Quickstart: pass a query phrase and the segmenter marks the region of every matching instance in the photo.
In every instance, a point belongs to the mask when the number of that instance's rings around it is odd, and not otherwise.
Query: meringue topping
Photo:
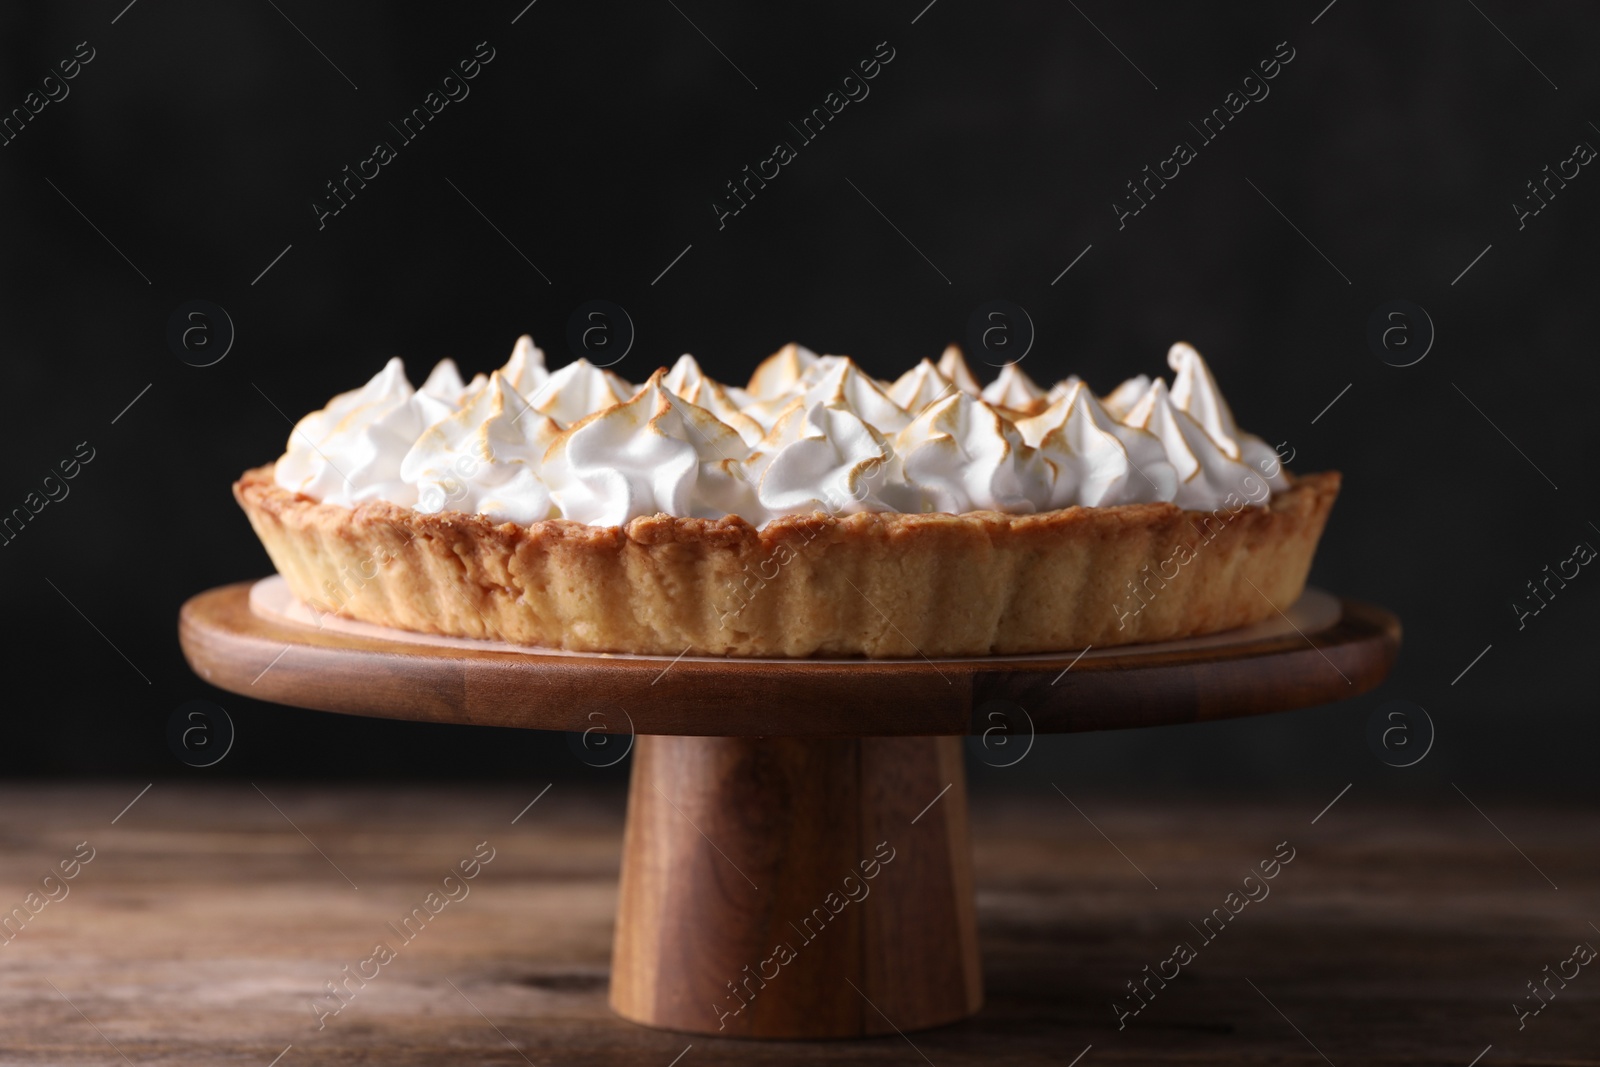
[[[406,507],[416,503],[417,488],[402,478],[399,463],[409,448],[428,426],[451,413],[451,404],[428,393],[414,391],[397,356],[362,388],[335,397],[326,408],[305,417],[293,429],[285,455],[279,460],[274,473],[279,485],[329,503],[350,506],[369,500],[386,500]]]
[[[418,391],[453,404],[459,400],[466,388],[457,366],[452,359],[446,358],[437,363]]]
[[[1110,394],[1103,398],[1103,406],[1115,418],[1121,419],[1129,412],[1149,388],[1151,380],[1147,375],[1141,374],[1120,383]],[[1052,402],[1058,398],[1053,388],[1049,397]]]
[[[960,513],[979,510],[1024,513],[1050,508],[1057,467],[1024,442],[1020,431],[990,404],[956,390],[930,406],[894,437],[893,447],[900,460],[903,479],[887,493],[900,511]]]
[[[883,488],[892,481],[894,452],[887,438],[842,401],[816,403],[806,407],[798,401],[762,443],[761,453],[752,457],[752,469],[758,472],[758,500],[770,517],[818,513],[849,514],[862,511],[898,511],[882,497]]]
[[[1171,402],[1197,421],[1230,458],[1239,458],[1238,431],[1232,413],[1198,351],[1186,343],[1180,342],[1169,348],[1167,362],[1175,374],[1171,390]]]
[[[550,493],[541,475],[543,456],[561,429],[547,416],[529,412],[525,401],[501,370],[495,372],[486,386],[455,413],[431,426],[419,437],[401,461],[399,474],[417,489],[416,510],[429,513],[451,510],[485,515],[497,521],[527,524],[554,516]]]
[[[608,527],[655,514],[712,519],[737,516],[757,526],[782,516],[870,511],[1023,513],[1069,507],[1168,501],[1186,509],[1209,510],[1233,501],[1260,504],[1289,485],[1275,449],[1240,429],[1200,353],[1181,342],[1168,351],[1172,385],[1139,374],[1100,399],[1075,375],[1044,389],[1013,363],[984,389],[955,345],[889,383],[871,376],[846,355],[821,355],[792,343],[762,361],[745,389],[717,382],[688,353],[638,387],[581,359],[552,372],[530,337],[522,336],[502,369],[464,383],[454,361],[441,360],[416,390],[396,357],[361,388],[341,394],[297,424],[274,474],[279,486],[345,508],[380,500],[428,512],[461,512],[524,525],[552,517]]]
[[[1038,448],[1059,469],[1051,506],[1057,508],[1077,504],[1085,506],[1111,506],[1128,503],[1172,501],[1177,489],[1177,474],[1160,440],[1141,429],[1124,424],[1113,418],[1081,381],[1039,415],[1020,420],[1017,425],[1026,440]]]
[[[956,390],[955,384],[943,375],[931,361],[925,359],[890,385],[886,395],[903,409],[914,416],[919,414],[929,405],[949,395]]]
[[[1041,401],[1045,399],[1046,393],[1023,372],[1017,363],[1008,363],[1001,367],[998,377],[981,391],[982,398],[991,405],[1016,411],[1029,412]]]
[[[981,387],[972,373],[960,348],[950,344],[942,353],[937,366],[940,373],[953,382],[960,389],[971,394],[981,394]]]
[[[1168,364],[1176,372],[1171,389],[1171,403],[1194,418],[1230,457],[1237,459],[1266,479],[1271,490],[1277,492],[1287,489],[1288,483],[1282,472],[1278,452],[1259,437],[1241,432],[1209,368],[1195,348],[1181,341],[1169,349]]]
[[[590,415],[561,433],[549,447],[543,462],[544,477],[562,517],[594,525],[619,526],[636,517],[662,513],[675,516],[712,518],[753,513],[754,494],[739,465],[749,451],[740,436],[709,412],[676,396],[662,384],[666,371],[659,369],[632,398]]]
[[[628,399],[634,394],[634,388],[611,371],[596,367],[584,358],[579,359],[548,376],[537,390],[528,395],[528,406],[566,426]]]
[[[739,403],[729,395],[729,389],[705,375],[692,355],[684,353],[666,374],[662,384],[675,395],[709,411],[724,423],[738,432],[748,445],[755,445],[765,435],[765,427],[741,411]]]
[[[1219,441],[1211,437],[1194,418],[1171,402],[1166,383],[1157,379],[1126,417],[1125,424],[1149,431],[1160,441],[1177,474],[1178,480],[1173,502],[1186,509],[1203,509],[1220,496],[1235,492],[1244,497],[1247,483],[1258,487],[1252,495],[1257,503],[1264,498],[1265,488],[1237,458],[1228,454]]]
[[[813,351],[791,342],[768,357],[756,368],[747,386],[748,393],[757,400],[770,400],[790,390],[799,380],[804,371],[819,358]]]
[[[522,335],[518,339],[506,364],[500,371],[512,389],[525,397],[535,395],[549,380],[550,374],[546,367],[543,351],[537,348],[530,335]]]
[[[862,371],[849,357],[834,356],[821,358],[808,372],[817,371],[810,378],[802,377],[801,384],[807,387],[798,399],[807,410],[819,403],[841,405],[869,423],[875,428],[885,432],[897,431],[911,420],[905,409],[888,397],[873,378]]]

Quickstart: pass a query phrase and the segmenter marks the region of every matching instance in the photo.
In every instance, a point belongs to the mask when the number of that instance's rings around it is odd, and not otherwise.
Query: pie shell
[[[1047,652],[1168,640],[1222,631],[1263,620],[1298,599],[1342,478],[1336,471],[1299,476],[1261,507],[1239,500],[1211,512],[1186,511],[1170,503],[1071,508],[1021,515],[984,511],[956,514],[867,513],[784,517],[758,528],[734,516],[714,520],[654,515],[613,528],[555,519],[520,525],[458,512],[424,513],[378,500],[349,507],[325,504],[277,485],[269,464],[244,473],[233,490],[273,562],[296,596],[315,610],[399,629],[588,652],[759,657],[940,657]]]

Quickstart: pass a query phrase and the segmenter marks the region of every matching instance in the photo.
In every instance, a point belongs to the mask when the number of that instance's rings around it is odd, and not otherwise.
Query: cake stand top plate
[[[1345,699],[1376,687],[1388,673],[1400,646],[1400,620],[1382,608],[1308,589],[1300,601],[1268,622],[1223,634],[1159,644],[1036,655],[938,659],[744,659],[724,657],[584,654],[521,649],[499,643],[427,636],[329,618],[319,625],[276,577],[215,588],[189,599],[180,612],[179,640],[194,671],[214,686],[262,700],[333,712],[422,721],[571,731],[708,736],[889,736],[978,734],[998,724],[1011,731],[1058,733],[1188,723],[1288,710]]]

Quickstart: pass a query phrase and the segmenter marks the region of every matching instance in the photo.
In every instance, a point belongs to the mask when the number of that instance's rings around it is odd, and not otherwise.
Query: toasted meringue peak
[[[418,390],[441,400],[453,403],[460,399],[466,388],[460,375],[458,367],[453,360],[446,358],[438,362]]]
[[[816,356],[804,369],[795,386],[791,387],[791,392],[802,392],[827,376],[844,363],[850,361],[848,356],[833,354],[822,354]]]
[[[566,429],[554,440],[544,458],[543,472],[562,517],[596,525],[619,526],[638,516],[663,514],[686,517],[721,518],[728,514],[757,515],[753,489],[739,464],[749,452],[741,437],[709,412],[678,397],[664,386],[665,370],[659,370],[630,399],[594,413]]]
[[[541,476],[543,456],[561,430],[553,420],[534,411],[502,372],[493,373],[484,389],[471,397],[462,409],[430,426],[417,440],[400,464],[400,477],[417,488],[417,510],[430,513],[447,510],[481,514],[501,522],[526,524],[554,516],[550,493]]]
[[[819,403],[843,405],[879,430],[887,433],[897,431],[909,421],[909,415],[880,389],[874,379],[859,368],[848,356],[821,357],[816,365],[817,371],[801,395],[807,410]]]
[[[654,513],[710,519],[736,515],[758,525],[782,515],[868,511],[1023,511],[1169,501],[1193,510],[1213,509],[1235,499],[1258,504],[1289,485],[1278,452],[1260,438],[1240,431],[1206,363],[1189,344],[1174,345],[1168,354],[1172,384],[1140,375],[1123,382],[1101,402],[1075,375],[1045,390],[1013,363],[983,390],[955,345],[889,383],[878,381],[845,355],[821,355],[791,343],[763,361],[745,390],[717,383],[688,353],[638,387],[582,358],[551,373],[531,338],[522,336],[502,369],[464,384],[454,361],[441,360],[414,390],[399,359],[297,424],[274,475],[279,485],[340,507],[381,500],[426,511],[456,510],[527,525],[548,517],[609,526]]]
[[[980,395],[983,390],[972,373],[961,349],[953,344],[945,348],[937,364],[937,369],[947,379],[955,383],[958,388],[970,394]]]
[[[891,384],[885,393],[899,406],[912,415],[917,415],[929,405],[956,391],[954,383],[944,376],[931,361],[924,359]]]
[[[691,393],[697,391],[702,384],[710,380],[694,357],[688,353],[683,353],[663,377],[661,385],[683,398],[692,400]]]
[[[1151,381],[1148,375],[1141,374],[1124,381],[1102,400],[1103,407],[1115,417],[1121,419],[1133,408],[1149,389]],[[1052,401],[1056,398],[1052,392]]]
[[[1259,437],[1241,431],[1208,366],[1198,352],[1188,344],[1178,343],[1169,350],[1168,361],[1176,373],[1170,392],[1170,403],[1192,416],[1230,459],[1237,459],[1265,480],[1273,493],[1288,489],[1288,480],[1282,472],[1282,465],[1278,452]]]
[[[793,393],[788,393],[764,400],[755,400],[741,409],[742,413],[753,420],[765,431],[770,431],[791,406],[799,402],[800,397]]]
[[[797,401],[747,464],[758,481],[758,502],[771,517],[822,512],[832,514],[897,510],[883,498],[884,487],[893,482],[894,452],[887,438],[843,402],[818,402],[806,407]]]
[[[634,393],[633,388],[617,375],[580,358],[548,376],[536,392],[528,396],[529,405],[565,426],[630,398]]]
[[[1047,392],[1045,396],[1046,406],[1055,402],[1070,392],[1081,380],[1077,375],[1069,375],[1068,377],[1054,384]]]
[[[550,374],[546,368],[545,355],[534,343],[531,336],[525,334],[519,337],[507,362],[500,372],[513,389],[525,397],[532,397],[549,380]]]
[[[1030,412],[1045,399],[1046,393],[1015,363],[1007,363],[1001,367],[998,377],[980,392],[983,400],[994,406],[1020,412]]]
[[[746,388],[750,395],[758,400],[771,400],[789,391],[799,380],[804,371],[819,358],[816,353],[800,345],[790,342],[764,360],[757,366]]]
[[[1252,496],[1255,503],[1263,502],[1269,491],[1262,479],[1256,476],[1241,462],[1225,454],[1218,444],[1190,415],[1173,404],[1165,381],[1156,380],[1125,418],[1126,424],[1148,431],[1160,441],[1179,478],[1173,502],[1186,509],[1205,510],[1234,492],[1242,500]]]
[[[406,376],[403,363],[397,356],[361,388],[335,397],[327,407],[300,420],[291,434],[286,452],[275,467],[277,484],[328,503],[350,506],[369,500],[384,500],[410,507],[416,500],[416,489],[402,479],[399,469],[401,458],[427,426],[450,413],[450,404],[432,395],[415,391]]]
[[[1025,513],[1049,508],[1057,473],[1053,465],[1025,443],[1019,430],[990,404],[955,389],[949,396],[932,404],[894,437],[893,444],[904,478],[885,493],[901,511],[958,513],[979,510]]]
[[[1159,440],[1143,430],[1125,425],[1112,417],[1082,382],[1040,414],[1017,422],[1025,440],[1039,449],[1061,472],[1071,470],[1070,478],[1059,475],[1051,506],[1109,506],[1128,503],[1172,500],[1177,488],[1177,475]]]
[[[662,386],[681,398],[709,411],[721,421],[738,432],[747,445],[754,445],[765,434],[765,428],[755,419],[741,411],[739,404],[729,397],[726,387],[705,375],[693,355],[683,354],[662,379]]]
[[[1181,341],[1169,349],[1167,360],[1175,375],[1171,389],[1171,402],[1197,421],[1231,459],[1240,456],[1239,432],[1233,416],[1208,367],[1196,349]]]

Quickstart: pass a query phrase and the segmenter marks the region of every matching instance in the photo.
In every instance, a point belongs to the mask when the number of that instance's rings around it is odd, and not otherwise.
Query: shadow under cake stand
[[[982,1004],[962,737],[988,733],[1012,762],[1035,735],[1191,723],[1294,709],[1348,698],[1375,687],[1389,671],[1401,642],[1398,618],[1381,608],[1312,590],[1269,622],[1224,634],[1170,643],[1059,654],[928,660],[784,660],[576,654],[414,634],[328,617],[321,626],[278,577],[213,589],[189,600],[180,612],[180,641],[192,669],[212,685],[259,699],[332,712],[421,721],[626,735],[633,754],[609,1002],[625,1019],[669,1030],[759,1038],[851,1037],[925,1028],[971,1016]]]

